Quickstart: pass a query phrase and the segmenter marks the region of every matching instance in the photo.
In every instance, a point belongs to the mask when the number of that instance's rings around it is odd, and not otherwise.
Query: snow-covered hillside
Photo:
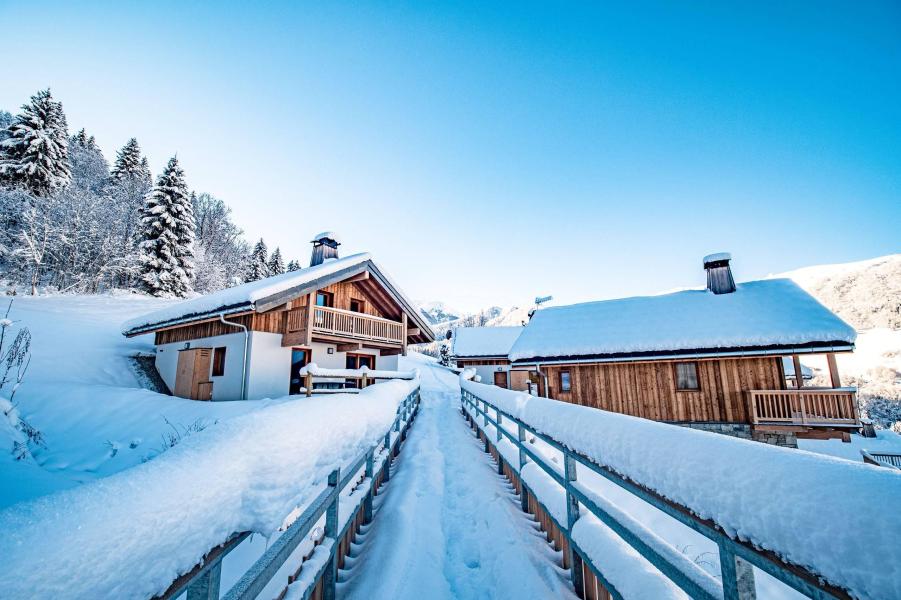
[[[424,315],[431,325],[435,325],[458,319],[463,312],[446,306],[442,301],[431,301],[427,302],[418,302],[420,311]]]
[[[16,297],[9,317],[15,322],[12,328],[27,327],[32,335],[31,362],[25,378],[14,399],[20,416],[42,433],[45,447],[32,443],[29,456],[16,462],[9,451],[17,434],[7,421],[0,425],[0,507],[130,468],[161,453],[173,440],[237,415],[260,409],[272,401],[211,403],[195,402],[156,393],[143,389],[129,357],[153,349],[150,335],[127,339],[120,334],[122,321],[165,306],[168,301],[127,294],[121,295]]]

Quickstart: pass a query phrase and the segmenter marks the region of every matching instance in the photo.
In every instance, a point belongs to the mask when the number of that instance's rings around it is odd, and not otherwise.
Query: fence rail
[[[862,449],[860,451],[864,461],[870,464],[892,468],[895,468],[901,470],[901,453],[869,451]]]
[[[537,505],[542,520],[550,520],[563,538],[564,566],[571,569],[574,588],[581,598],[599,598],[598,589],[593,586],[597,580],[613,598],[622,598],[621,594],[605,576],[601,565],[596,565],[572,538],[573,528],[583,509],[595,516],[690,597],[711,600],[750,600],[756,597],[752,565],[806,596],[819,599],[852,597],[846,591],[825,583],[819,575],[799,566],[785,562],[773,552],[758,549],[750,544],[731,537],[715,522],[697,517],[690,509],[665,498],[653,490],[640,485],[582,455],[467,390],[461,391],[461,407],[466,418],[484,440],[486,452],[492,451],[498,461],[499,471],[517,475],[530,460],[536,464],[564,490],[566,497],[567,523],[554,519],[547,505],[520,476],[516,482],[521,488],[522,510],[532,512],[530,506]],[[721,568],[721,586],[712,587],[702,574],[682,561],[678,549],[648,542],[652,538],[635,523],[627,523],[577,480],[577,464],[613,483],[717,544]],[[526,441],[527,435],[535,437],[563,455],[563,470],[533,450]],[[519,450],[519,465],[513,465],[504,458],[498,446],[505,437]],[[488,427],[495,428],[494,442],[489,439]],[[510,432],[504,423],[512,423],[517,433]]]
[[[756,390],[747,392],[752,420],[752,424],[819,426],[860,427],[854,389],[797,389],[795,390]]]
[[[313,331],[321,333],[330,334],[357,339],[402,344],[406,334],[404,323],[355,312],[327,307],[315,306],[312,322]]]
[[[345,468],[333,470],[329,475],[326,486],[284,532],[222,597],[228,600],[251,600],[259,594],[286,563],[325,514],[325,526],[323,535],[315,541],[317,551],[305,558],[293,579],[304,569],[316,569],[312,577],[305,577],[293,585],[304,584],[300,594],[302,598],[320,597],[326,600],[334,600],[337,569],[350,547],[346,539],[354,533],[351,529],[371,521],[373,516],[372,505],[380,484],[389,480],[391,461],[396,457],[419,408],[421,390],[417,387],[401,403],[391,426],[380,441]],[[219,546],[210,550],[201,562],[189,572],[179,578],[157,599],[168,600],[187,592],[187,600],[206,600],[219,597],[222,559],[249,536],[251,532],[240,532],[232,535]],[[351,497],[355,503],[347,513],[350,517],[343,523],[339,523],[340,492],[349,486],[367,486],[365,493]]]

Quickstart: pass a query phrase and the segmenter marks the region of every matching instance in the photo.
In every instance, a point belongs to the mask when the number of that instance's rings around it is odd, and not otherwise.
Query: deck
[[[311,341],[360,342],[379,347],[402,348],[405,342],[407,331],[406,323],[342,309],[318,306],[314,306],[311,315],[307,306],[288,311],[282,345],[289,346],[307,343]]]
[[[861,425],[856,400],[856,390],[852,388],[803,388],[788,390],[754,390],[746,392],[752,425],[756,428],[806,428],[858,429]]]

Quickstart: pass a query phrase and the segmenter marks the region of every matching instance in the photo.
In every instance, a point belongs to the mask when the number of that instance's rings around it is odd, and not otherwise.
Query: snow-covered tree
[[[285,266],[281,255],[280,248],[276,247],[271,256],[267,264],[269,273],[269,275],[277,275],[285,273]]]
[[[203,262],[198,257],[196,273],[197,280],[209,282],[205,287],[198,282],[195,287],[199,291],[213,291],[244,280],[246,259],[249,249],[242,237],[242,231],[232,222],[231,211],[223,201],[207,193],[191,194],[196,224],[196,237],[195,246],[198,251],[202,250],[205,255]],[[215,271],[208,274],[200,272],[205,269]],[[213,284],[221,287],[212,288]]]
[[[33,95],[29,103],[22,106],[22,112],[7,129],[8,137],[0,143],[0,180],[8,184],[23,187],[36,196],[46,196],[68,184],[70,180],[68,153],[69,139],[65,115],[60,102],[54,101],[48,88]]]
[[[193,249],[195,230],[193,211],[184,178],[184,173],[174,156],[157,180],[156,184],[146,196],[142,221],[143,228],[140,249],[141,279],[146,290],[153,295],[164,297],[172,296],[183,297],[190,293],[194,267],[194,254]]]
[[[130,138],[126,144],[117,152],[117,156],[113,167],[110,174],[112,178],[119,180],[130,177],[141,178],[144,174],[149,175],[149,173],[145,173],[145,158],[141,156],[140,148],[136,138]]]
[[[301,266],[299,262],[295,260],[290,260],[286,267],[286,272],[292,272],[301,270]]]
[[[267,247],[262,237],[257,243],[249,258],[245,277],[245,281],[249,282],[259,280],[269,276],[269,270],[267,257],[268,253]]]
[[[6,111],[0,110],[0,143],[10,135],[8,128],[13,124],[14,120],[13,115]]]
[[[70,139],[68,146],[68,155],[70,164],[71,182],[85,188],[101,194],[109,175],[109,167],[105,158],[92,137],[87,136],[83,128]]]

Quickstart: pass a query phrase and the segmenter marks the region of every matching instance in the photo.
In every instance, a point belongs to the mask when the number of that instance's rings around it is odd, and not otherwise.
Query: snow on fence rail
[[[586,575],[595,577],[617,598],[653,592],[661,598],[668,582],[679,587],[666,596],[729,599],[754,597],[753,565],[805,595],[816,598],[901,598],[901,513],[888,509],[901,499],[901,473],[801,451],[777,447],[532,396],[470,381],[471,373],[461,375],[462,403],[466,415],[498,459],[499,470],[508,469],[522,489],[524,511],[537,501],[543,518],[552,520],[563,536],[577,591]],[[679,552],[577,479],[577,465],[596,473],[718,544],[722,581],[717,581],[688,561]],[[528,434],[563,454],[562,470],[525,441]],[[582,569],[582,559],[591,569]]]
[[[104,598],[174,598],[187,589],[189,598],[210,597],[211,590],[218,590],[222,559],[253,531],[268,535],[285,525],[286,517],[300,513],[225,597],[253,598],[281,568],[296,567],[299,553],[309,558],[294,575],[287,597],[308,598],[315,591],[334,598],[334,571],[350,544],[345,539],[352,527],[371,517],[371,501],[379,483],[390,478],[390,465],[419,406],[419,383],[415,381],[391,381],[351,394],[286,402],[226,421],[186,439],[152,461],[116,475],[0,511],[0,556],[5,557],[0,582],[3,597]],[[315,542],[307,537],[324,515],[324,532]]]
[[[299,375],[304,378],[304,385],[302,390],[307,396],[323,393],[335,393],[334,389],[326,388],[314,389],[313,377],[328,378],[332,383],[336,379],[351,379],[359,381],[364,389],[368,384],[373,383],[378,379],[387,380],[399,379],[404,380],[418,379],[418,370],[408,371],[398,371],[369,369],[366,365],[358,369],[345,369],[323,368],[314,363],[310,363],[299,370]]]

